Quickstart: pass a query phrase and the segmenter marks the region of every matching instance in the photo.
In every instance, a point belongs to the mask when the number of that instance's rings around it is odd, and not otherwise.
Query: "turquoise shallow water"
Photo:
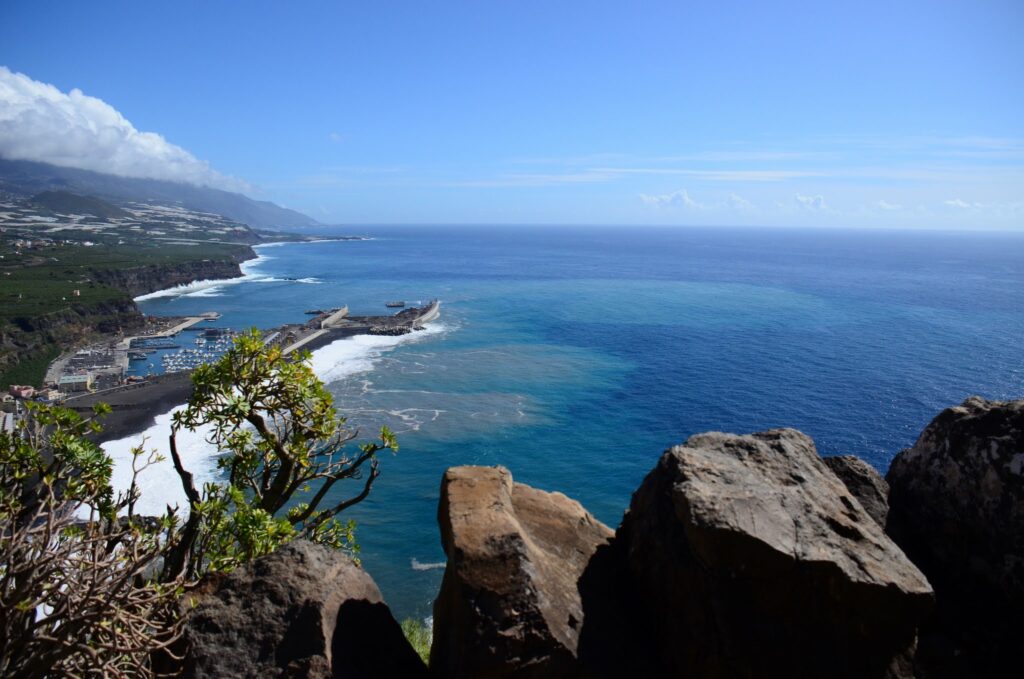
[[[350,421],[368,433],[386,423],[399,433],[401,452],[383,460],[383,472],[370,499],[355,508],[364,561],[398,616],[428,616],[444,562],[435,521],[439,481],[444,468],[457,464],[504,464],[518,480],[571,495],[614,528],[633,491],[663,449],[705,429],[745,432],[780,426],[795,426],[814,437],[822,454],[856,453],[884,471],[895,452],[911,443],[933,414],[973,393],[1003,399],[1024,396],[1024,235],[735,229],[396,227],[358,230],[376,239],[261,248],[262,258],[241,282],[194,287],[139,303],[147,313],[176,315],[217,309],[226,325],[267,327],[303,319],[303,309],[350,304],[353,313],[382,313],[384,300],[442,298],[442,322],[429,333],[399,342],[350,342],[317,352],[317,364]]]

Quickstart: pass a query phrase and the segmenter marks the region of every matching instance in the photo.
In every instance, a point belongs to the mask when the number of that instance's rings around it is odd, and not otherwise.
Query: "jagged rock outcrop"
[[[848,455],[822,458],[824,462],[846,487],[868,513],[881,527],[885,528],[888,511],[888,501],[889,485],[874,467],[856,456]]]
[[[585,620],[576,583],[595,550],[611,538],[612,531],[589,514],[580,504],[559,493],[547,493],[513,481],[510,471],[501,467],[456,467],[446,471],[442,482],[439,515],[443,547],[449,559],[434,610],[434,636],[431,658],[431,671],[442,677],[568,677],[579,673],[576,657],[579,632]]]
[[[211,593],[202,598],[188,617],[186,634],[187,650],[185,676],[229,678],[256,677],[425,677],[428,671],[404,637],[371,577],[344,554],[304,541],[296,541],[235,571],[216,584]]]
[[[700,434],[667,451],[638,489],[616,538],[626,558],[625,567],[650,630],[661,674],[672,676],[725,677],[802,676],[858,677],[911,676],[910,661],[918,625],[933,605],[931,585],[822,462],[811,439],[794,430],[775,430],[744,436],[716,433]]]
[[[1024,401],[1000,402],[971,397],[958,406],[945,410],[930,423],[913,447],[895,456],[888,473],[890,509],[887,528],[893,538],[928,577],[935,588],[937,600],[935,615],[922,630],[919,663],[925,676],[1011,676],[1023,671],[1024,651],[1020,636],[1024,619]]]
[[[503,467],[455,467],[444,473],[438,516],[448,562],[435,608],[430,674],[440,677],[578,677],[590,679],[625,676],[760,677],[771,676],[887,677],[1006,676],[1020,671],[1018,634],[1024,603],[1024,401],[1001,403],[974,398],[937,416],[914,446],[897,457],[888,473],[890,506],[886,515],[885,482],[865,463],[853,457],[820,459],[810,438],[788,428],[742,436],[712,432],[695,436],[665,452],[638,489],[615,535],[571,498],[518,484]],[[424,676],[427,671],[401,634],[370,577],[343,555],[300,541],[224,577],[189,616],[187,676]]]

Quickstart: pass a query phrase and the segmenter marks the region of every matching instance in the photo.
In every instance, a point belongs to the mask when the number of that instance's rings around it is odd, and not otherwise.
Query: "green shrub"
[[[412,618],[407,618],[401,622],[401,628],[406,638],[425,664],[429,664],[430,651],[432,642],[432,628],[422,621]]]

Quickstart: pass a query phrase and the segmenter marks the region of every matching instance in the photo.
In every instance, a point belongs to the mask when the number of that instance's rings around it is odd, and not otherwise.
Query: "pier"
[[[136,340],[166,338],[173,337],[185,330],[201,322],[220,318],[220,314],[215,312],[206,312],[197,316],[185,318],[182,322],[171,328],[155,333],[140,336],[126,337],[118,343],[117,349],[127,351],[131,346],[132,341]]]
[[[319,323],[322,330],[323,329],[334,327],[348,315],[349,309],[347,305],[346,305],[331,313]]]
[[[283,349],[283,354],[287,355],[300,348],[312,342],[318,338],[323,336],[328,333],[328,329],[321,329],[313,332]]]

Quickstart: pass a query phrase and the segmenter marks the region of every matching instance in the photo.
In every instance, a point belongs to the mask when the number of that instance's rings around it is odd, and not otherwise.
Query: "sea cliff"
[[[132,331],[143,326],[144,318],[133,300],[137,296],[201,280],[234,278],[242,275],[240,264],[257,256],[249,246],[237,246],[233,253],[214,259],[186,259],[170,262],[151,263],[132,267],[112,267],[94,266],[87,271],[88,283],[68,284],[63,300],[56,300],[54,310],[35,315],[11,313],[0,319],[0,382],[11,381],[6,375],[20,365],[37,364],[23,375],[12,373],[29,382],[40,383],[47,362],[61,352],[97,335]],[[75,284],[85,289],[82,297],[68,296]],[[107,291],[104,294],[90,294],[95,290]]]
[[[106,269],[97,270],[94,274],[98,282],[123,290],[133,298],[161,290],[187,284],[201,280],[229,279],[243,276],[240,263],[256,258],[255,252],[249,247],[239,248],[238,254],[222,259],[198,259],[166,264],[151,264],[130,268]]]
[[[73,303],[64,308],[36,316],[16,316],[0,324],[0,376],[22,363],[41,357],[55,358],[60,351],[75,345],[88,337],[96,334],[131,330],[142,326],[144,320],[136,305],[127,294],[102,301],[89,304]],[[46,365],[41,365],[37,375],[41,378]]]

